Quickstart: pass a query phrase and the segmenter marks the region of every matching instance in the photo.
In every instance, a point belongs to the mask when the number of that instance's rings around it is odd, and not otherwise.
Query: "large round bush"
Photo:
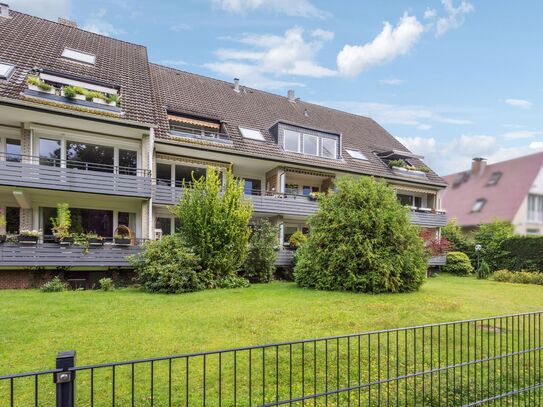
[[[185,244],[179,235],[164,235],[161,240],[148,242],[141,253],[130,259],[137,273],[137,282],[141,284],[143,289],[148,292],[171,293],[181,293],[202,290],[208,287],[211,282],[211,274],[200,270],[199,259]]]
[[[372,293],[393,292],[406,292],[418,289],[423,282],[427,265],[423,242],[419,237],[417,228],[410,223],[407,209],[398,202],[394,190],[383,181],[378,181],[369,177],[346,177],[336,180],[336,190],[320,198],[318,212],[309,219],[310,231],[307,242],[300,247],[296,253],[295,266],[295,279],[300,286],[326,290],[341,290]]]
[[[469,258],[465,253],[461,252],[448,252],[446,260],[446,265],[441,269],[445,272],[461,276],[467,276],[473,274],[474,270]]]

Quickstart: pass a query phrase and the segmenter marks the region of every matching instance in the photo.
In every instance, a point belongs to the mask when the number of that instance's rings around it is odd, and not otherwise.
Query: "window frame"
[[[91,53],[74,49],[69,47],[65,47],[61,53],[61,57],[66,59],[72,61],[83,63],[89,65],[96,65],[96,55]],[[86,60],[84,56],[91,57],[92,63],[90,59]],[[78,54],[84,57],[82,58],[77,58]]]
[[[477,198],[473,205],[470,212],[473,213],[480,213],[486,204],[487,200],[484,198]]]
[[[15,71],[16,67],[16,65],[10,63],[2,62],[0,60],[0,67],[5,65],[6,69],[5,72],[0,71],[0,80],[4,80],[8,81],[11,77]]]
[[[320,157],[330,159],[337,159],[338,155],[337,152],[338,140],[326,137],[321,137],[320,140],[320,145],[321,143],[320,150]],[[325,156],[324,153],[324,141],[333,142],[334,145],[333,148],[332,156]]]
[[[496,186],[499,182],[502,176],[503,175],[501,171],[494,171],[490,176],[486,184],[486,186]]]
[[[361,150],[357,150],[346,148],[345,150],[353,159],[363,161],[368,161],[368,158],[363,154]]]
[[[283,149],[286,151],[300,153],[300,143],[301,133],[293,130],[288,129],[284,129],[283,134]],[[297,140],[297,148],[296,150],[288,149],[286,145],[287,133],[292,133],[291,135],[292,137],[295,133],[296,134]]]
[[[264,136],[260,130],[252,128],[240,126],[238,126],[240,133],[244,139],[248,139],[249,140],[265,142],[266,141]],[[255,137],[250,136],[247,134],[255,134]]]

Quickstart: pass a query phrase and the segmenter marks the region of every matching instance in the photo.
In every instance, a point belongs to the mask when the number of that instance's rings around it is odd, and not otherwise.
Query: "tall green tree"
[[[331,192],[320,198],[317,212],[309,219],[310,231],[308,239],[296,252],[295,279],[300,286],[326,290],[344,290],[358,292],[380,293],[385,292],[406,292],[418,289],[424,281],[427,257],[417,228],[410,223],[407,209],[398,202],[394,190],[383,181],[378,181],[369,177],[346,177],[336,180],[336,192]]]
[[[465,253],[471,258],[473,253],[475,243],[463,232],[461,228],[457,223],[456,219],[452,218],[446,226],[441,228],[441,236],[448,239],[452,246],[452,250]]]
[[[256,224],[254,232],[250,238],[249,253],[243,268],[243,277],[254,283],[266,283],[272,280],[277,254],[275,247],[277,245],[278,233],[278,228],[272,225],[268,219],[262,219]]]
[[[209,167],[205,178],[193,179],[191,189],[186,189],[178,204],[170,210],[180,220],[177,232],[181,234],[184,241],[193,251],[200,260],[201,271],[211,273],[216,281],[234,275],[244,262],[248,253],[249,223],[253,208],[251,202],[245,198],[243,182],[236,180],[230,170],[225,171],[225,180],[224,187],[219,173],[213,167]]]

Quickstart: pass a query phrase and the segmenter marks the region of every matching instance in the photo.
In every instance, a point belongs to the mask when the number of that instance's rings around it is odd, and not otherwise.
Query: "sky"
[[[543,2],[536,0],[517,2],[502,0],[336,0],[192,0],[172,1],[102,0],[8,0],[11,8],[53,20],[60,16],[75,20],[81,28],[146,46],[151,61],[183,70],[230,81],[237,76],[241,84],[284,95],[291,89],[303,100],[371,117],[414,152],[425,156],[425,162],[442,175],[468,169],[472,158],[481,156],[493,162],[543,151],[543,84],[540,79],[543,68],[543,23]]]

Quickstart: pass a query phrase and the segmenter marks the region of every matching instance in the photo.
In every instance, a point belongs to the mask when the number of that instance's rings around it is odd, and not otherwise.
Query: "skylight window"
[[[257,130],[240,127],[239,128],[239,129],[243,137],[248,139],[260,141],[265,141],[265,139],[261,132]]]
[[[492,173],[486,185],[489,186],[493,186],[497,184],[500,179],[502,175],[502,173],[500,172],[496,172]]]
[[[482,198],[476,200],[472,208],[471,212],[481,212],[486,202],[486,199]]]
[[[359,160],[367,160],[366,156],[361,152],[362,151],[356,150],[346,149],[347,153],[352,157]]]
[[[93,54],[88,53],[71,49],[66,47],[62,53],[62,57],[72,60],[85,63],[94,65],[95,64],[96,56]]]
[[[15,66],[10,64],[2,63],[0,63],[0,79],[2,79],[6,80],[10,78],[15,69]]]

